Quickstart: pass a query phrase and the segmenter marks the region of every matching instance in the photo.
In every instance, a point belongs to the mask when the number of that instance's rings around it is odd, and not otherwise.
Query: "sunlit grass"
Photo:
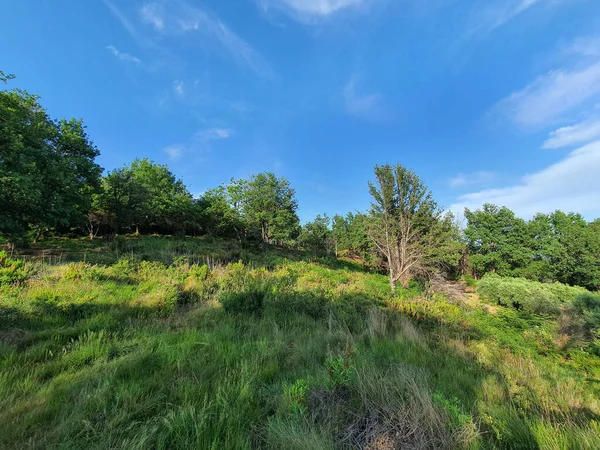
[[[415,286],[391,296],[386,275],[362,272],[360,267],[329,260],[301,261],[301,254],[244,254],[240,264],[215,263],[227,243],[174,243],[161,237],[122,242],[133,253],[104,249],[97,261],[38,265],[26,283],[0,287],[0,448],[213,448],[327,449],[332,448],[599,448],[600,360],[581,347],[561,344],[557,318],[526,314],[501,305],[491,313],[480,305],[452,304],[440,296],[423,297],[423,290]],[[71,250],[89,244],[75,242]]]

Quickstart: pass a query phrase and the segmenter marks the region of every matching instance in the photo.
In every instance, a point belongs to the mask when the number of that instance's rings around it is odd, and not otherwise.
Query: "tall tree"
[[[248,226],[256,229],[259,233],[265,249],[273,241],[282,241],[292,236],[299,228],[299,220],[297,214],[297,202],[294,189],[290,187],[289,181],[282,177],[278,178],[272,173],[262,173],[252,177],[249,181],[241,183],[240,203],[243,214]]]
[[[57,121],[51,119],[38,101],[38,97],[21,90],[0,91],[0,233],[5,234],[11,242],[19,241],[31,227],[55,227],[83,222],[90,204],[91,192],[98,186],[101,169],[94,161],[99,152],[87,135],[82,121],[73,119]],[[2,81],[10,78],[2,74]]]
[[[325,214],[323,215],[317,215],[314,221],[306,223],[302,228],[298,237],[298,241],[301,246],[317,254],[331,251],[333,244],[330,226],[331,219]]]
[[[370,191],[373,201],[371,207],[372,218],[369,229],[369,233],[376,246],[385,258],[388,270],[391,289],[395,291],[395,284],[399,281],[405,286],[412,276],[425,275],[435,268],[442,268],[450,262],[459,257],[458,241],[452,238],[457,236],[451,215],[445,215],[422,180],[411,170],[398,164],[393,167],[389,165],[375,166],[375,173],[377,184],[369,183]]]
[[[534,255],[532,249],[533,244],[530,240],[530,236],[526,222],[518,217],[508,208],[489,204],[485,204],[482,209],[473,211],[465,208],[465,217],[468,221],[464,232],[470,254],[470,264],[478,276],[488,272],[493,272],[503,275],[522,275],[522,271],[530,264]]]

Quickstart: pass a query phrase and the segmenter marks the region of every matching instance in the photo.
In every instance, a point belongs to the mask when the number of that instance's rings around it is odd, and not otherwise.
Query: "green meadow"
[[[460,296],[433,293],[429,286],[413,282],[391,294],[388,275],[370,271],[356,262],[273,248],[267,253],[242,250],[234,241],[148,236],[102,240],[62,239],[36,245],[19,256],[0,255],[0,449],[384,449],[493,448],[600,449],[600,357],[593,335],[600,313],[598,297],[580,288],[490,276],[455,281]]]

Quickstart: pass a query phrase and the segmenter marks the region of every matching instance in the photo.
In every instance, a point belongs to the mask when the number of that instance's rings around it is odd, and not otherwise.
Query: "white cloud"
[[[600,138],[600,117],[592,117],[574,125],[562,127],[550,133],[548,139],[543,143],[543,148],[551,149],[583,144]]]
[[[355,7],[365,3],[365,0],[263,0],[262,5],[265,10],[272,7],[284,10],[290,12],[294,12],[305,15],[320,17],[325,17],[351,7]]]
[[[164,149],[165,152],[171,160],[175,160],[179,159],[182,155],[184,151],[184,147],[177,145],[172,145],[174,146],[169,146]]]
[[[269,65],[253,47],[240,37],[215,16],[210,14],[206,11],[181,0],[172,1],[168,3],[164,0],[160,0],[144,5],[140,10],[141,20],[152,26],[155,31],[167,36],[185,37],[193,42],[194,37],[203,37],[216,44],[215,52],[221,55],[228,56],[241,65],[248,67],[263,77],[270,78],[274,76],[273,72]]]
[[[600,61],[596,63],[569,71],[563,70],[553,71],[537,79],[522,90],[514,93],[499,102],[495,107],[495,111],[507,117],[518,125],[534,127],[553,124],[558,120],[565,118],[565,114],[580,106],[585,106],[586,102],[600,96]]]
[[[182,97],[183,97],[185,93],[184,89],[184,85],[183,81],[177,80],[173,82],[173,90],[177,96]]]
[[[232,130],[223,128],[213,128],[211,129],[203,130],[196,133],[196,138],[204,142],[207,142],[212,140],[216,140],[227,139],[232,136],[233,132]]]
[[[234,134],[233,130],[225,128],[211,128],[209,129],[201,130],[196,133],[184,143],[173,144],[164,148],[164,151],[171,160],[175,161],[186,155],[201,155],[211,150],[211,142],[224,140],[229,138]]]
[[[138,58],[124,52],[122,52],[112,45],[110,45],[106,47],[114,56],[120,60],[130,62],[137,64],[141,62]]]
[[[164,29],[164,12],[162,4],[156,3],[149,3],[142,6],[140,10],[140,14],[142,21],[151,25],[156,29],[160,31]]]
[[[382,97],[380,93],[364,94],[358,93],[359,78],[357,75],[353,75],[343,89],[343,95],[346,111],[348,114],[370,118],[375,118],[381,115],[382,111],[381,100],[382,102]]]
[[[477,2],[478,6],[473,15],[471,28],[469,30],[471,34],[478,33],[488,33],[501,26],[528,10],[537,4],[547,3],[556,3],[562,0],[497,0],[492,2]],[[486,6],[478,7],[482,3]]]
[[[588,36],[590,37],[578,38],[565,49],[565,53],[578,55],[586,57],[600,57],[600,36]]]
[[[457,200],[450,208],[451,211],[460,212],[466,207],[473,209],[480,208],[485,202],[508,207],[521,217],[531,217],[537,212],[548,213],[557,209],[579,212],[589,217],[596,217],[600,216],[600,164],[600,141],[595,141],[570,153],[566,158],[533,174],[523,177],[520,183],[513,186],[497,189],[489,189],[462,195]]]
[[[487,171],[478,171],[478,172],[467,174],[460,173],[455,177],[451,178],[449,181],[450,186],[454,188],[462,187],[470,185],[478,185],[485,184],[491,182],[494,178],[494,173]]]

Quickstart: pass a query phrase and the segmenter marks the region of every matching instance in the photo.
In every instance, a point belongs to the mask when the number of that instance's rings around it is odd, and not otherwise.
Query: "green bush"
[[[327,317],[330,309],[330,302],[325,296],[319,293],[303,292],[279,292],[268,295],[265,304],[265,308],[273,315],[279,317],[291,314],[302,314],[310,317],[314,319],[322,319]]]
[[[9,284],[19,284],[24,282],[32,275],[33,271],[32,266],[19,259],[11,259],[5,251],[0,251],[0,285]]]
[[[576,298],[573,304],[574,309],[580,314],[583,319],[586,334],[593,335],[595,330],[600,329],[600,295],[589,293],[580,295]]]
[[[221,293],[219,298],[224,311],[231,314],[262,314],[265,295],[265,290],[258,287],[253,287],[247,290],[239,292],[231,292],[225,291]]]
[[[477,292],[484,297],[505,306],[511,306],[518,310],[530,313],[545,315],[557,315],[560,311],[561,307],[572,303],[578,295],[589,293],[585,288],[573,287],[559,283],[544,283],[518,278],[501,277],[495,274],[487,274],[478,282]]]

